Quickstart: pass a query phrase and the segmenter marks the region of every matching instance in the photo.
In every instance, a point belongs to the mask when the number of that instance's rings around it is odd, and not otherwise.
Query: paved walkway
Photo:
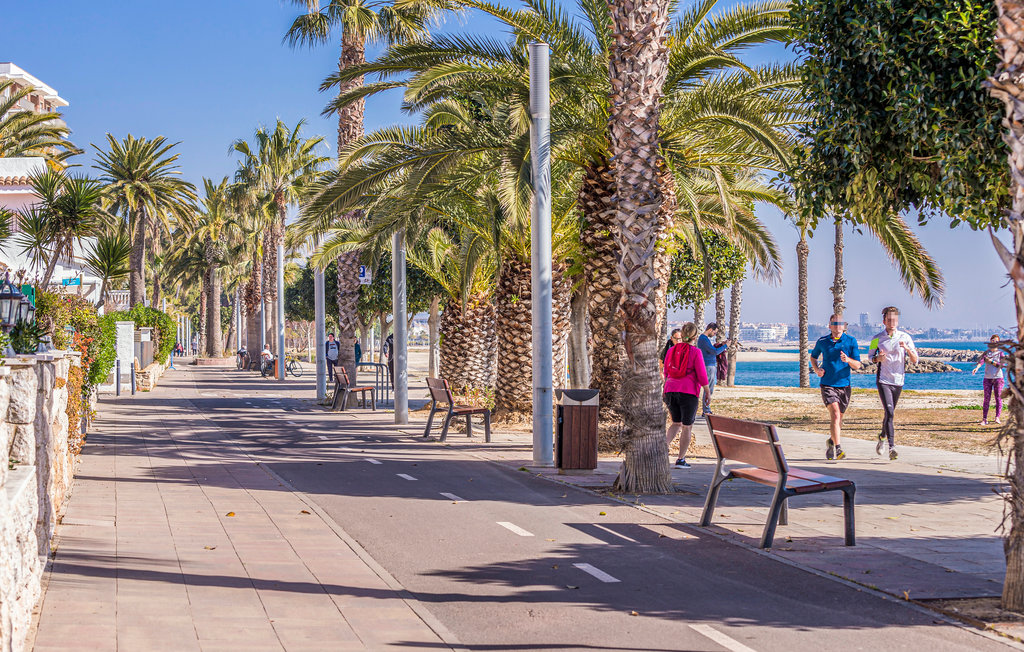
[[[35,642],[35,650],[356,650],[449,648],[425,620],[431,618],[333,522],[248,457],[235,443],[225,438],[184,395],[191,394],[191,371],[165,376],[165,386],[148,396],[146,412],[137,410],[130,395],[103,401],[96,427],[84,448],[70,504],[58,529],[57,549],[44,599]]]
[[[169,649],[235,650],[368,649],[447,649],[452,637],[329,517],[247,454],[245,442],[232,439],[203,414],[201,397],[231,393],[233,371],[223,371],[224,380],[194,387],[192,370],[165,376],[165,384],[147,397],[148,411],[138,412],[131,396],[104,400],[97,425],[83,452],[72,499],[58,532],[57,550],[36,636],[36,649]],[[792,464],[848,477],[857,482],[857,547],[842,546],[841,496],[828,494],[794,499],[788,526],[780,526],[771,556],[795,565],[913,599],[998,596],[1005,568],[997,526],[1002,516],[997,459],[901,446],[897,463],[875,457],[873,442],[844,441],[849,458],[835,464],[822,460],[824,436],[787,430],[781,436]],[[421,433],[426,413],[413,413],[413,425],[395,429],[391,412],[359,411],[331,414],[310,402],[311,382],[304,378],[283,383],[265,380],[266,391],[237,405],[236,419],[251,418],[263,409],[272,428],[302,428],[288,417],[311,419],[325,427],[343,427],[347,422],[383,437]],[[712,531],[741,545],[757,546],[771,490],[739,481],[724,487]],[[695,527],[714,463],[696,458],[692,469],[673,471],[677,494],[643,498],[643,507],[667,519]],[[530,467],[530,434],[497,431],[492,444],[451,433],[447,445],[513,468]],[[571,477],[536,468],[532,472],[590,489],[608,490],[619,463],[605,458],[596,474]],[[698,424],[696,436],[707,442],[707,432]]]

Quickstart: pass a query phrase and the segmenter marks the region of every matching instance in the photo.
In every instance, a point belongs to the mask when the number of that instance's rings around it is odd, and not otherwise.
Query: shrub
[[[61,292],[48,292],[39,290],[36,301],[36,321],[44,332],[51,335],[54,346],[59,349],[72,349],[82,352],[83,380],[84,391],[87,395],[97,385],[104,382],[113,367],[116,354],[113,329],[108,333],[101,325],[94,305],[82,297]],[[64,328],[70,326],[75,330],[73,335]]]
[[[153,331],[154,346],[156,350],[154,357],[156,361],[166,364],[172,350],[175,344],[176,326],[175,320],[167,314],[157,309],[138,304],[129,310],[109,313],[104,319],[109,319],[110,328],[114,329],[115,321],[133,321],[136,328],[143,327],[151,327]]]

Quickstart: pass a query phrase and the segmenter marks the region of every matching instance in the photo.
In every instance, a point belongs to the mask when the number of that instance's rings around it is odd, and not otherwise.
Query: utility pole
[[[315,350],[316,370],[316,394],[318,403],[324,402],[326,395],[326,360],[324,359],[326,338],[325,289],[325,282],[324,271],[320,269],[314,269],[314,276],[315,329],[316,334],[315,338],[316,346]],[[317,249],[321,245],[322,238],[318,237],[317,242]],[[342,342],[339,346],[346,346]]]
[[[530,98],[531,130],[530,135],[533,194],[531,217],[532,249],[531,263],[533,374],[533,461],[536,466],[553,467],[553,406],[552,387],[553,383],[552,304],[552,270],[550,148],[549,46],[545,43],[530,43],[529,48]]]
[[[405,248],[405,231],[401,230],[393,235],[392,266],[392,294],[393,302],[394,358],[395,424],[408,424],[408,366],[407,343],[407,298]]]

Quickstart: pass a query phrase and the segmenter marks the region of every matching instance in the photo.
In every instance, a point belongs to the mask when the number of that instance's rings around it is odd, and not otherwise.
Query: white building
[[[35,90],[19,103],[18,108],[36,113],[45,113],[52,112],[69,105],[67,101],[60,97],[56,90],[11,62],[0,62],[0,80],[10,80],[14,82],[13,86],[0,94],[0,97],[7,97],[29,86]]]

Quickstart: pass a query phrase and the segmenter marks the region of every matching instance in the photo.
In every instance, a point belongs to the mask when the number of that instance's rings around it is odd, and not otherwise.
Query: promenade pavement
[[[170,374],[139,411],[130,396],[104,400],[97,425],[83,452],[73,494],[61,524],[35,641],[37,650],[102,649],[158,650],[443,649],[455,646],[450,633],[323,511],[280,479],[237,437],[231,437],[204,413],[204,398],[231,395],[231,382],[195,385],[195,372]],[[823,494],[791,500],[790,525],[778,527],[776,545],[767,555],[794,566],[914,600],[998,595],[1005,570],[998,529],[1002,514],[998,458],[901,447],[901,459],[893,462],[875,456],[873,442],[844,441],[848,459],[833,464],[823,460],[824,435],[786,430],[781,433],[788,459],[796,466],[847,477],[857,482],[857,547],[842,546],[841,495]],[[391,412],[354,411],[328,415],[310,399],[312,384],[306,379],[281,383],[266,379],[258,396],[238,397],[235,415],[240,420],[265,411],[269,428],[313,432],[288,418],[330,419],[328,426],[357,428],[381,438],[421,434],[427,413],[414,411],[411,425],[395,427]],[[481,428],[472,439],[452,432],[445,446],[484,460],[607,494],[620,463],[605,457],[594,474],[570,476],[532,467],[529,433],[496,431],[490,446],[483,442]],[[724,487],[711,532],[740,545],[755,548],[763,526],[771,489],[736,481]],[[694,532],[714,461],[695,458],[692,469],[672,471],[678,492],[669,496],[619,497]],[[414,405],[422,405],[423,388],[413,385]],[[707,432],[699,422],[694,433],[706,442]]]

